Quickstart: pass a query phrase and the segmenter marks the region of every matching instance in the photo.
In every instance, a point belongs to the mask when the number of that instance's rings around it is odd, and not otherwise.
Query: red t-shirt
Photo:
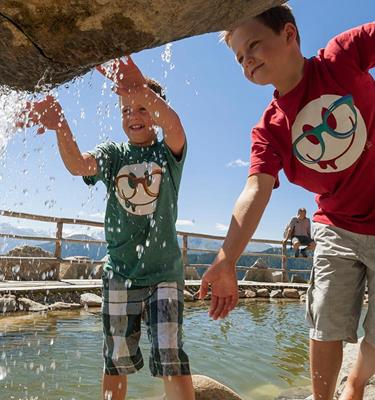
[[[375,235],[375,82],[369,71],[375,64],[375,23],[370,23],[342,33],[330,41],[325,49],[320,50],[317,56],[305,61],[304,76],[298,85],[286,95],[279,97],[276,90],[273,99],[265,111],[260,122],[252,131],[252,141],[250,174],[265,173],[276,177],[278,186],[278,172],[283,168],[288,180],[316,194],[318,209],[314,216],[313,221],[336,226],[353,232]]]

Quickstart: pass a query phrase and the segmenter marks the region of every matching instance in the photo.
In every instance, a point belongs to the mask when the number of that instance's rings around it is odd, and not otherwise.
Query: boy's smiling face
[[[235,54],[237,60],[242,66],[245,77],[253,83],[261,85],[272,84],[277,87],[284,76],[288,74],[288,63],[290,60],[292,46],[291,45],[293,37],[291,35],[296,35],[296,30],[293,24],[287,23],[279,34],[275,33],[272,29],[268,27],[256,19],[252,18],[235,28],[231,35],[230,42],[231,47]]]
[[[143,105],[135,104],[128,104],[123,98],[121,102],[122,122],[123,128],[125,132],[129,139],[130,143],[135,145],[142,146],[147,146],[152,144],[156,139],[156,133],[154,128],[154,124],[150,114]]]

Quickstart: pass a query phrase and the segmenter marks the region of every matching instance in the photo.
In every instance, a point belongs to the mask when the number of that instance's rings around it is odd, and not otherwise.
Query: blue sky
[[[166,87],[169,100],[183,122],[188,140],[188,152],[180,192],[178,230],[225,235],[235,201],[240,193],[247,178],[250,143],[250,128],[259,120],[273,93],[272,87],[258,87],[246,81],[231,52],[223,43],[219,43],[218,35],[214,33],[175,42],[169,45],[135,54],[133,58],[144,74],[157,79]],[[0,182],[2,186],[0,208],[39,214],[102,220],[105,207],[105,189],[101,183],[91,190],[77,177],[72,177],[65,169],[57,150],[55,134],[49,131],[43,136],[37,136],[33,128],[16,134],[8,140],[6,150],[0,156]],[[117,142],[126,139],[121,128],[117,97],[111,93],[110,86],[97,72],[92,72],[58,89],[58,95],[81,150],[85,152],[107,138]],[[375,9],[373,0],[358,0],[354,3],[348,0],[289,1],[294,10],[302,41],[302,51],[306,57],[313,56],[333,36],[347,29],[375,19]],[[274,191],[269,205],[255,235],[256,238],[280,239],[285,225],[299,207],[306,207],[310,216],[316,208],[313,195],[289,183],[281,173],[281,187]],[[3,217],[0,222],[11,221]],[[49,228],[42,225],[41,229]]]

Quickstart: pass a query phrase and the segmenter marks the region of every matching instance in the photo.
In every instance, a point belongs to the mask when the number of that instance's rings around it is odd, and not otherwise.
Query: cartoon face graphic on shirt
[[[115,180],[116,196],[121,205],[130,213],[138,215],[147,215],[153,213],[156,207],[162,176],[162,170],[160,166],[154,162],[126,165],[120,169]]]
[[[367,132],[365,124],[360,112],[355,106],[351,95],[342,96],[332,95],[324,95],[307,104],[298,114],[292,128],[292,139],[294,156],[305,166],[319,172],[327,173],[338,172],[350,167],[360,156],[365,146],[367,138]]]

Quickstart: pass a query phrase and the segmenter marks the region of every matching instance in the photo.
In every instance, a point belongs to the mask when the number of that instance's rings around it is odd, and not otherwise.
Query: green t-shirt
[[[104,268],[129,279],[133,285],[142,286],[152,285],[165,281],[171,281],[183,282],[184,276],[181,252],[178,244],[175,225],[177,217],[177,205],[178,193],[184,161],[186,154],[186,143],[182,157],[178,161],[162,140],[148,147],[140,147],[125,143],[106,142],[97,146],[94,151],[90,152],[97,160],[98,172],[96,176],[82,177],[87,185],[95,185],[100,179],[106,185],[108,197],[105,218],[105,235],[107,243],[108,261]]]

